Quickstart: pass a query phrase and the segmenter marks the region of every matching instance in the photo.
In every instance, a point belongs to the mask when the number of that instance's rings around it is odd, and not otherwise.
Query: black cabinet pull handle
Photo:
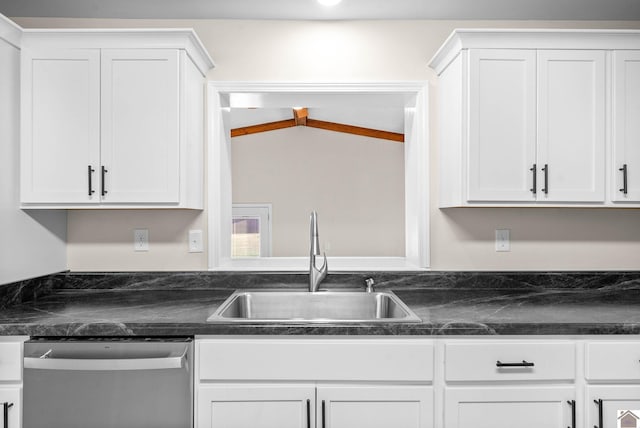
[[[326,427],[325,422],[325,400],[322,400],[321,405],[321,424],[322,428],[324,428]]]
[[[8,410],[15,404],[6,402],[2,404],[4,408],[3,410],[3,414],[4,428],[8,428]]]
[[[599,400],[594,400],[594,402],[598,407],[598,425],[594,425],[594,428],[604,428],[603,425],[603,400],[601,399],[597,399]]]
[[[101,195],[104,196],[108,193],[106,189],[105,180],[105,176],[108,171],[103,165],[101,168]]]
[[[533,185],[530,190],[535,196],[537,193],[537,164],[534,163],[532,167],[528,170],[532,171],[533,181]]]
[[[576,411],[575,400],[570,400],[566,402],[571,406],[571,426],[567,428],[575,428],[576,426]]]
[[[627,168],[627,164],[623,164],[622,168],[618,169],[623,173],[623,186],[619,191],[623,192],[626,196],[628,192],[628,177],[627,179],[628,173]]]
[[[542,169],[544,172],[544,188],[541,190],[546,194],[548,194],[549,187],[548,184],[548,173],[549,169],[548,164],[545,164],[543,168]]]
[[[93,190],[92,179],[92,173],[96,171],[90,166],[92,165],[88,165],[88,194],[90,197],[91,195],[96,192]]]
[[[306,402],[307,421],[307,428],[311,428],[311,424],[310,405],[310,399],[307,399]]]
[[[522,362],[512,363],[502,363],[499,359],[496,363],[496,367],[533,367],[535,364],[532,362],[528,362],[524,360]]]

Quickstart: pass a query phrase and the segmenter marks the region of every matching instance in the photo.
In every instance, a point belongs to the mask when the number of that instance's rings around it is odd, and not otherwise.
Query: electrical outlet
[[[140,252],[143,251],[149,251],[149,234],[148,229],[134,229],[134,251]]]
[[[495,229],[495,252],[510,252],[510,229]]]
[[[202,230],[190,230],[188,234],[189,246],[189,252],[196,253],[204,251],[203,244],[203,235]]]

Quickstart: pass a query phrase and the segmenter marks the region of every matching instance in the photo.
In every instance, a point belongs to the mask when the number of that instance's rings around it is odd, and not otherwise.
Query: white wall
[[[20,52],[18,48],[0,37],[0,284],[4,284],[64,270],[66,269],[66,212],[35,211],[26,212],[19,209],[19,82]],[[6,23],[0,15],[0,26],[10,31],[11,24]]]
[[[234,203],[272,203],[272,257],[303,257],[309,254],[309,213],[314,210],[318,212],[321,245],[329,256],[404,257],[404,148],[401,143],[305,127],[296,127],[232,138],[232,178]]]
[[[16,19],[19,24],[32,27],[194,27],[218,66],[207,75],[210,80],[338,81],[427,80],[431,82],[430,120],[431,126],[431,267],[438,270],[474,269],[489,270],[507,270],[640,269],[640,211],[620,209],[484,209],[438,209],[437,120],[437,77],[426,65],[430,58],[454,28],[465,27],[640,28],[640,22],[484,21],[334,21],[327,22],[216,20],[87,20],[65,19]],[[206,269],[206,254],[188,254],[186,231],[190,228],[206,228],[206,213],[162,212],[100,212],[76,211],[69,214],[68,267],[73,270]],[[140,255],[132,252],[131,230],[139,226],[150,226],[152,252]],[[493,240],[495,228],[511,228],[511,253],[495,253]]]

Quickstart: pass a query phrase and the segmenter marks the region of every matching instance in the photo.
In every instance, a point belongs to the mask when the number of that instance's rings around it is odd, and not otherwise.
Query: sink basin
[[[305,291],[261,290],[237,290],[207,320],[208,322],[231,323],[293,323],[308,322],[313,323],[397,322],[420,322],[421,320],[392,292],[332,291],[309,292]]]

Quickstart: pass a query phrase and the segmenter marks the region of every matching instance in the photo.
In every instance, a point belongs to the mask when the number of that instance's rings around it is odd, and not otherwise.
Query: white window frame
[[[309,98],[319,103],[308,107],[327,107],[353,101],[354,107],[365,108],[373,105],[404,108],[405,114],[405,257],[328,257],[329,271],[381,271],[424,270],[429,268],[429,183],[428,82],[330,83],[266,82],[222,82],[210,81],[207,88],[208,104],[208,175],[209,269],[229,271],[308,271],[308,257],[271,257],[231,259],[230,252],[232,199],[231,194],[231,139],[229,129],[231,107],[290,107],[301,102],[308,104]],[[271,104],[262,104],[266,98]]]
[[[270,257],[272,253],[272,223],[271,219],[272,213],[272,204],[232,204],[232,220],[239,217],[260,218],[260,257]],[[239,257],[236,259],[245,259]]]

